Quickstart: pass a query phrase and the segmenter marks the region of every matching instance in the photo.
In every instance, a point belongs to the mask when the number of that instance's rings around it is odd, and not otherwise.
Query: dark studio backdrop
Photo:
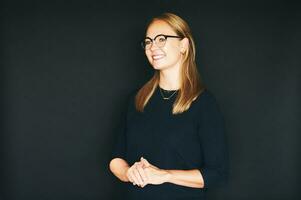
[[[209,192],[209,200],[223,199],[228,200],[258,200],[283,199],[296,200],[301,198],[300,187],[301,183],[300,162],[300,124],[301,116],[300,79],[301,75],[300,64],[300,38],[301,32],[300,7],[296,4],[272,1],[264,2],[245,1],[221,3],[214,2],[178,1],[130,1],[132,2],[113,1],[109,2],[97,1],[23,1],[2,1],[1,10],[1,118],[1,188],[0,199],[9,200],[34,200],[49,199],[54,200],[123,199],[123,184],[110,173],[108,166],[109,158],[125,109],[127,96],[134,89],[143,85],[152,75],[153,71],[146,59],[139,43],[144,36],[144,28],[148,19],[165,11],[171,11],[184,18],[190,24],[197,48],[197,65],[205,83],[217,99],[225,118],[230,155],[230,180],[224,188],[214,189]]]

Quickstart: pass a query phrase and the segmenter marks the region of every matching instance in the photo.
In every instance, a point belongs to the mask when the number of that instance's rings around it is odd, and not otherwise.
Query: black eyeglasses
[[[149,38],[151,37],[146,37],[145,39],[141,41],[141,44],[142,48],[146,50],[151,48],[151,47],[154,41],[159,48],[160,48],[164,46],[166,42],[167,38],[182,38],[180,39],[184,38],[180,36],[176,36],[160,34],[156,36],[155,35],[154,39]]]

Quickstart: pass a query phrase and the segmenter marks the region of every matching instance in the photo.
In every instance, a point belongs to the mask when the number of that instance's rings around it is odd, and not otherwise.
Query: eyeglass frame
[[[159,34],[157,35],[156,35],[153,39],[149,37],[144,38],[141,42],[141,45],[144,50],[147,50],[151,48],[154,43],[157,37],[162,36],[166,39],[165,40],[167,40],[167,38],[179,38],[183,39],[185,37],[174,35],[167,35],[163,34]],[[151,43],[151,44],[150,48],[145,49],[147,48],[145,48],[144,43],[146,39],[150,39]],[[164,47],[166,43],[166,41],[165,41],[164,45],[158,48]]]

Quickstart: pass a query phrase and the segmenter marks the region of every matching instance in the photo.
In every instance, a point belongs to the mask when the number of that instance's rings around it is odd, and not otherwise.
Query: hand
[[[169,174],[166,170],[160,169],[157,167],[151,164],[145,159],[142,157],[140,162],[143,164],[143,169],[145,174],[147,178],[147,183],[145,184],[151,184],[158,185],[163,183],[167,181],[170,175]],[[146,185],[142,185],[143,187]]]
[[[144,187],[147,183],[147,178],[143,169],[143,164],[140,162],[136,162],[127,170],[126,175],[129,180],[129,181],[133,183],[133,185],[137,185],[141,187]]]

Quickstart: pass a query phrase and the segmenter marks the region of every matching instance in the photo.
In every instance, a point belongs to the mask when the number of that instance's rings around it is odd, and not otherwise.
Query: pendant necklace
[[[161,95],[164,100],[169,100],[177,91],[176,89],[169,97],[165,97],[163,94],[161,87],[159,87]]]

